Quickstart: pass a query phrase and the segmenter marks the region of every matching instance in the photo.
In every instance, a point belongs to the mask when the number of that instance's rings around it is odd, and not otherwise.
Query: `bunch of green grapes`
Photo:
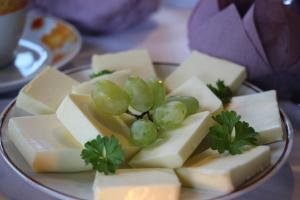
[[[137,76],[130,76],[125,82],[123,89],[111,81],[107,80],[102,80],[96,83],[91,95],[94,102],[98,109],[108,114],[115,115],[119,115],[126,113],[135,116],[136,120],[131,126],[130,139],[136,146],[145,147],[154,143],[158,138],[161,131],[169,130],[178,127],[188,115],[196,113],[199,109],[199,102],[194,97],[188,96],[172,96],[168,98],[166,96],[166,88],[162,81],[156,78],[149,79],[145,81]],[[133,114],[130,110],[134,109],[138,114]]]

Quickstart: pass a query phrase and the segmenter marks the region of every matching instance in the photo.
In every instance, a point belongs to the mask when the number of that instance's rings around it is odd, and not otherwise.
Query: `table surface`
[[[135,48],[147,48],[150,52],[152,59],[156,61],[178,63],[184,60],[189,54],[188,43],[186,37],[186,24],[191,11],[190,6],[180,7],[173,5],[168,5],[164,4],[158,12],[153,15],[150,19],[135,27],[122,33],[106,36],[83,36],[83,46],[81,52],[65,67],[68,68],[89,64],[90,60],[92,54],[124,50]],[[294,140],[294,144],[291,155],[287,162],[277,174],[261,186],[245,195],[238,198],[242,200],[251,199],[270,199],[274,200],[289,199],[299,199],[300,197],[300,111],[300,106],[287,101],[280,102],[280,106],[284,109],[289,116],[295,130]],[[9,168],[2,158],[0,158],[0,199],[55,199],[42,192],[35,189],[18,176],[13,170]],[[0,112],[17,94],[17,92],[12,92],[5,95],[1,94],[0,99]],[[190,4],[193,1],[189,0]]]

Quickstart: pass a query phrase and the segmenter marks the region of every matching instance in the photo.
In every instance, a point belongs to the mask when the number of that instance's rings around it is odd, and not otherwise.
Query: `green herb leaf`
[[[108,74],[111,74],[115,72],[114,70],[102,70],[102,71],[95,73],[91,74],[90,77],[91,79],[101,76]]]
[[[93,167],[93,169],[99,171],[97,172],[102,172],[107,175],[110,174],[115,173],[115,170],[119,168],[119,166],[123,163],[124,159],[124,153],[122,147],[114,136],[109,137],[105,136],[104,137],[98,136],[97,137],[97,138],[93,140],[87,142],[84,146],[85,147],[82,151],[81,154],[81,158],[86,161],[84,162],[87,164],[91,164]]]
[[[241,118],[236,112],[232,111],[225,111],[227,112],[222,112],[222,114],[218,115],[213,117],[214,120],[220,124],[223,125],[227,126],[229,131],[232,132],[233,129],[235,125],[240,119]]]
[[[210,128],[209,135],[210,147],[215,150],[218,150],[219,153],[223,153],[226,151],[233,155],[242,153],[245,146],[252,145],[256,145],[256,136],[257,134],[253,128],[246,122],[240,120],[240,116],[236,112],[232,111],[223,111],[222,113],[212,118],[218,123]]]
[[[232,91],[231,90],[228,86],[226,86],[223,80],[218,80],[216,83],[216,87],[215,87],[210,84],[207,85],[214,94],[222,101],[223,105],[229,103],[230,103],[231,99],[233,95]]]

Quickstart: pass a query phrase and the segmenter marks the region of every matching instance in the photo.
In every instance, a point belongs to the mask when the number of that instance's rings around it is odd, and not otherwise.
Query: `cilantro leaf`
[[[240,120],[241,117],[234,111],[223,111],[222,113],[212,118],[218,123],[210,128],[208,135],[209,135],[210,147],[214,150],[218,150],[219,153],[223,153],[226,151],[233,155],[237,154],[241,154],[245,146],[252,145],[256,145],[256,136],[257,134],[253,128],[246,122]]]
[[[81,158],[86,161],[84,162],[87,164],[91,164],[93,167],[93,169],[99,171],[97,172],[102,172],[107,175],[113,173],[115,173],[115,170],[123,163],[124,159],[124,153],[122,148],[117,139],[113,136],[110,137],[104,136],[105,137],[97,136],[97,138],[86,143],[85,142],[84,148],[81,153]]]
[[[114,70],[105,70],[107,69],[103,70],[99,72],[91,74],[90,77],[91,79],[101,76],[108,74],[110,74],[114,73]]]
[[[223,80],[218,80],[216,83],[216,87],[210,84],[207,85],[210,89],[222,102],[224,104],[230,103],[231,99],[233,95],[232,91],[231,90],[228,86],[226,86]]]

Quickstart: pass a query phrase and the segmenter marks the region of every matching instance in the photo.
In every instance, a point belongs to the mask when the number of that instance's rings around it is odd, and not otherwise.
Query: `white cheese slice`
[[[95,83],[101,80],[109,80],[113,82],[118,85],[118,86],[123,87],[124,83],[127,79],[131,72],[130,70],[119,70],[121,71],[117,71],[111,74],[102,75],[102,76],[94,78],[88,81],[82,83],[78,85],[73,86],[72,91],[72,93],[76,94],[85,95],[90,95]]]
[[[80,155],[82,149],[81,145],[77,142],[63,126],[56,117],[55,115],[41,115],[37,116],[32,116],[11,118],[8,125],[8,136],[33,170],[37,172],[75,172],[79,171],[90,170],[92,166],[87,166],[81,158]]]
[[[125,123],[125,125],[126,123],[128,127],[129,125],[129,127],[136,121],[136,117],[135,117],[132,115],[125,113],[123,113],[123,114],[119,116]]]
[[[32,114],[53,114],[56,110],[65,96],[71,92],[73,86],[79,84],[79,82],[51,67],[47,67],[31,81],[21,89],[17,98],[16,106]]]
[[[259,133],[257,137],[259,144],[265,144],[273,142],[283,140],[283,132],[281,124],[281,120],[280,116],[279,109],[276,97],[276,90],[269,91],[255,94],[243,96],[233,97],[230,103],[226,109],[229,110],[233,110],[237,112],[241,116],[241,120],[248,122],[255,130]]]
[[[169,93],[168,96],[177,96],[175,95],[184,96],[192,96],[196,98],[198,100],[200,109],[199,108],[199,112],[205,111],[209,111],[213,113],[213,114],[217,114],[222,111],[223,107],[223,105],[220,99],[207,87],[205,83],[202,82],[199,78],[195,77],[191,77],[190,79],[186,81],[181,85],[180,86]]]
[[[157,167],[176,168],[181,167],[186,160],[192,153],[204,138],[207,134],[212,123],[211,114],[207,111],[205,112],[197,113],[190,116],[185,120],[179,128],[165,132],[165,138],[160,142],[152,147],[150,147],[143,149],[139,152],[130,160],[129,165],[133,167]]]
[[[93,187],[94,195],[94,200],[178,200],[180,195],[181,185],[176,175],[172,169],[154,169],[123,169],[117,170],[116,174],[107,176],[99,173],[97,173],[95,178]]]
[[[251,149],[241,154],[237,155],[230,155],[226,153],[220,154],[216,151],[209,149],[204,152],[199,154],[192,157],[186,162],[182,168],[176,169],[176,173],[184,186],[203,189],[210,189],[223,191],[228,192],[232,191],[254,175],[265,169],[269,166],[271,161],[270,148],[269,146],[259,146]]]
[[[191,78],[192,76],[196,76],[200,78],[204,82],[207,84],[215,84],[217,80],[224,80],[225,84],[229,86],[235,92],[238,88],[246,78],[246,72],[245,68],[237,64],[224,60],[204,54],[199,52],[193,51],[189,58],[185,61],[172,73],[166,78],[165,83],[170,90],[172,90],[179,86],[184,82]]]
[[[106,69],[111,70],[119,70],[130,69],[134,75],[140,76],[140,77],[145,79],[146,78],[156,76],[156,74],[150,57],[147,51],[148,50],[130,50],[132,51],[127,51],[116,53],[100,55],[94,55],[92,58],[92,67],[94,72],[98,72]]]
[[[100,112],[98,112],[89,96],[72,94],[67,96],[66,96],[56,113],[58,118],[80,144],[83,145],[87,142],[94,139],[99,135],[104,136],[109,136],[114,135],[118,140],[122,146],[125,152],[126,160],[138,151],[138,147],[132,145],[127,138],[129,135],[130,130],[126,124],[117,116],[106,115]]]

